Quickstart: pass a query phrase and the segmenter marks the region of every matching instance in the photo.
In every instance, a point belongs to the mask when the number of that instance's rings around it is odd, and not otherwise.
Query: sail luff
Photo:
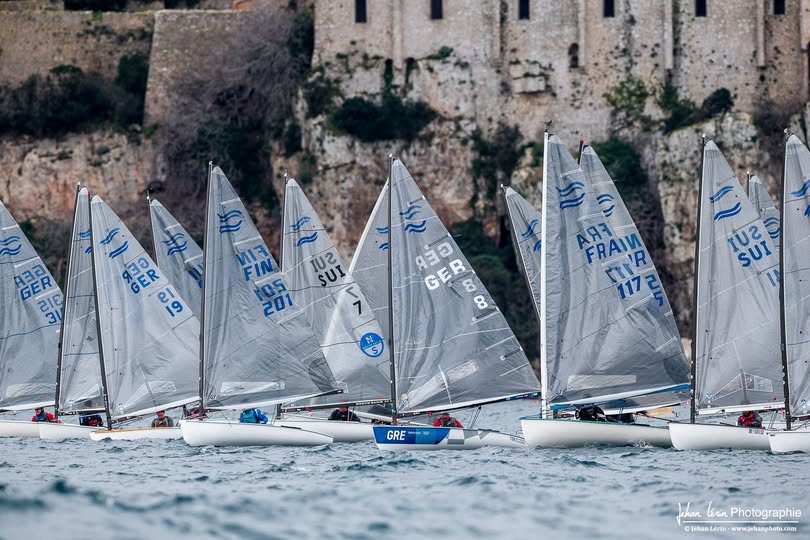
[[[782,219],[780,210],[776,208],[774,202],[765,186],[758,176],[749,174],[748,189],[748,196],[755,208],[758,212],[775,247],[779,250],[781,243],[781,227]]]
[[[693,295],[692,310],[693,316],[690,370],[690,423],[695,423],[697,410],[696,401],[697,389],[696,385],[697,351],[699,320],[698,300],[700,296],[701,281],[698,277],[702,275],[700,270],[701,254],[701,225],[704,221],[703,217],[704,207],[703,203],[705,174],[705,153],[706,137],[703,135],[701,149],[701,174],[698,186],[698,202],[695,241],[695,247],[693,281]]]
[[[203,268],[201,284],[200,330],[199,341],[199,392],[200,396],[199,417],[205,417],[206,399],[205,371],[207,346],[206,341],[206,311],[208,304],[206,301],[206,277],[210,267],[208,242],[209,244],[209,222],[212,205],[211,200],[213,191],[212,188],[212,182],[213,162],[209,161],[206,196],[205,232],[203,242]]]
[[[388,195],[387,214],[387,232],[388,240],[387,263],[388,323],[389,335],[388,333],[389,345],[390,365],[391,397],[392,425],[397,425],[397,418],[399,410],[398,404],[397,383],[396,349],[395,344],[395,328],[393,294],[393,267],[392,258],[394,251],[394,246],[392,234],[393,194],[391,190]],[[389,171],[387,185],[393,187],[393,169],[394,159],[393,154],[389,154]]]

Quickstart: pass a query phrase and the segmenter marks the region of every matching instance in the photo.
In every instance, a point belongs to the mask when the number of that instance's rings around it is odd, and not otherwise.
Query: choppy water
[[[309,448],[192,448],[181,442],[107,442],[0,439],[0,538],[109,538],[126,539],[183,537],[257,539],[272,538],[361,539],[398,538],[684,538],[686,533],[676,520],[679,502],[704,512],[709,501],[717,511],[737,506],[756,508],[797,507],[804,513],[796,533],[701,533],[692,537],[809,538],[810,514],[810,455],[779,456],[760,452],[723,451],[698,453],[646,448],[591,448],[575,450],[523,449],[486,449],[470,452],[418,452],[390,453],[378,450],[372,442]],[[513,431],[519,428],[518,416],[536,411],[531,401],[486,407],[477,425]]]

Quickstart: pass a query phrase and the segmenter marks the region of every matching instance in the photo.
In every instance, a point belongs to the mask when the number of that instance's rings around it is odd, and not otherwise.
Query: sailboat
[[[442,427],[396,425],[399,417],[462,409],[508,400],[536,396],[539,385],[527,357],[498,307],[402,163],[392,158],[389,175],[390,189],[387,204],[376,207],[387,214],[387,264],[377,283],[388,289],[389,349],[392,361],[393,426],[374,426],[375,442],[379,448],[390,450],[476,449],[485,446],[524,447],[523,438],[491,430]],[[380,249],[368,242],[370,249]]]
[[[685,389],[689,374],[686,359],[671,309],[652,260],[614,184],[595,152],[589,146],[583,151],[580,168],[558,137],[546,134],[544,140],[543,210],[542,215],[510,187],[504,191],[519,261],[533,297],[541,327],[541,371],[542,393],[540,415],[521,418],[522,431],[529,446],[578,447],[588,444],[623,445],[644,444],[667,447],[671,445],[667,427],[614,422],[594,422],[560,417],[557,411],[601,403],[628,413],[680,401],[677,391]]]
[[[197,318],[201,318],[201,300],[203,260],[202,250],[184,228],[164,206],[156,199],[148,198],[153,242],[156,262],[159,268],[168,276],[170,280],[177,288],[180,295],[188,304]]]
[[[104,413],[104,397],[97,326],[92,262],[89,197],[87,188],[77,185],[70,241],[68,249],[61,336],[57,357],[55,415],[57,419],[68,415]],[[100,428],[65,422],[56,424],[41,424],[39,434],[42,439],[59,440],[70,438],[90,438],[92,432]]]
[[[134,440],[151,438],[174,439],[181,437],[179,428],[146,428],[112,429],[113,422],[181,406],[199,400],[196,371],[198,354],[199,323],[192,311],[121,220],[97,194],[90,198],[90,217],[92,273],[95,290],[95,306],[105,410],[107,428],[90,433],[92,439]]]
[[[295,180],[289,177],[286,182],[282,230],[282,247],[281,268],[293,295],[303,310],[342,392],[309,400],[304,403],[292,404],[283,409],[284,415],[276,424],[312,430],[332,436],[335,442],[353,442],[373,439],[371,423],[330,421],[314,416],[292,416],[291,412],[341,406],[365,406],[390,403],[389,358],[380,327],[361,289],[355,282],[314,209]]]
[[[725,414],[748,410],[757,411],[780,408],[784,405],[779,320],[779,269],[776,249],[759,214],[742,189],[733,172],[715,143],[710,140],[704,144],[702,173],[698,204],[698,232],[696,244],[692,374],[691,378],[690,423],[669,423],[673,446],[678,449],[702,450],[724,448],[749,449],[769,449],[766,429],[747,428],[725,423],[695,423],[697,415]]]
[[[302,310],[240,199],[219,167],[211,167],[209,171],[205,238],[203,252],[203,276],[200,363],[201,411],[247,409],[307,399],[337,391],[337,384]],[[318,432],[274,425],[240,423],[207,419],[181,420],[183,438],[190,445],[316,445],[332,443],[333,437]]]
[[[810,371],[807,366],[810,355],[810,341],[806,338],[810,327],[810,150],[794,135],[790,135],[786,143],[782,200],[782,231],[780,261],[783,305],[782,310],[783,359],[786,382],[785,389],[785,409],[786,431],[769,431],[768,436],[769,447],[772,452],[810,451],[810,432],[806,424],[809,415],[808,404],[810,400]],[[803,420],[804,424],[795,429],[792,423],[794,418]]]
[[[63,297],[59,288],[46,267],[4,204],[0,200],[0,298],[2,302],[2,323],[0,327],[0,412],[15,412],[53,405],[55,390],[55,375],[53,361],[57,354]],[[0,420],[0,436],[27,437],[39,437],[38,423],[15,420]]]
[[[768,235],[772,241],[776,250],[779,251],[781,240],[781,224],[780,211],[776,207],[767,189],[758,176],[748,174],[748,195],[751,202],[759,214],[766,228]]]

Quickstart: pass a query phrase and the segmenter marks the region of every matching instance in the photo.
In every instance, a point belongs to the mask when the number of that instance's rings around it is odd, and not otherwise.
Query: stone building
[[[445,117],[466,119],[487,129],[500,121],[517,122],[525,134],[541,129],[544,121],[553,120],[559,131],[570,125],[594,138],[604,138],[610,125],[610,111],[603,94],[629,76],[642,80],[652,90],[670,84],[698,104],[719,87],[730,89],[737,109],[750,113],[765,105],[796,111],[808,100],[808,43],[810,39],[810,0],[316,0],[315,62],[339,82],[347,95],[380,93],[382,86],[382,61],[393,67],[393,81],[411,97],[423,98]],[[651,98],[648,105],[650,115],[660,114]]]

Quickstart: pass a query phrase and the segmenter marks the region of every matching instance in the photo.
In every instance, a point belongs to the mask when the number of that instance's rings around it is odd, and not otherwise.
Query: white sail
[[[77,193],[66,278],[63,331],[60,362],[59,387],[57,408],[60,413],[104,409],[104,400],[97,327],[93,274],[89,197],[87,188],[81,188]]]
[[[390,368],[387,348],[379,325],[361,289],[355,282],[302,189],[293,179],[288,179],[286,186],[282,240],[282,270],[296,300],[303,309],[338,385],[343,390],[343,394],[320,397],[310,401],[310,405],[375,401],[390,401]]]
[[[780,211],[775,205],[767,189],[762,182],[757,176],[750,176],[748,183],[748,196],[755,208],[758,212],[775,247],[778,250],[780,246],[781,238]]]
[[[306,315],[296,303],[285,279],[238,196],[222,171],[214,166],[209,179],[204,264],[203,345],[204,401],[206,408],[246,408],[305,399],[338,389],[335,380],[306,319]]]
[[[150,203],[150,214],[156,260],[159,267],[177,288],[182,298],[188,303],[196,317],[200,318],[201,304],[202,274],[203,266],[202,262],[203,256],[202,250],[193,239],[174,217],[159,201],[152,199]]]
[[[546,135],[544,155],[544,192],[542,249],[532,254],[533,265],[541,267],[541,313],[544,320],[542,341],[545,358],[545,402],[559,405],[623,399],[677,388],[689,381],[687,364],[670,308],[649,254],[607,172],[590,149],[583,155],[584,173],[557,137]]]
[[[786,145],[783,194],[784,218],[782,235],[784,292],[785,304],[785,332],[790,413],[795,417],[809,414],[810,392],[810,313],[810,150],[794,135],[790,135]]]
[[[157,267],[121,220],[99,196],[92,196],[91,203],[92,251],[102,356],[110,415],[114,418],[140,415],[198,400],[199,322],[175,288]]]
[[[367,301],[371,308],[380,326],[384,342],[389,343],[389,307],[387,270],[388,266],[388,182],[386,182],[377,200],[361,237],[349,268],[349,272],[364,293]]]
[[[459,408],[537,392],[539,384],[525,354],[498,307],[402,163],[395,159],[392,166],[391,191],[391,229],[390,240],[394,355],[397,407],[398,412],[411,413]]]
[[[56,362],[63,301],[62,293],[43,262],[34,250],[19,226],[0,200],[0,296],[2,315],[0,327],[0,410],[19,410],[54,404],[55,374],[54,366]]]
[[[768,405],[783,400],[783,393],[779,322],[779,275],[777,253],[763,222],[714,142],[709,140],[704,146],[698,241],[695,355],[696,359],[695,402],[698,409],[750,405]]]

